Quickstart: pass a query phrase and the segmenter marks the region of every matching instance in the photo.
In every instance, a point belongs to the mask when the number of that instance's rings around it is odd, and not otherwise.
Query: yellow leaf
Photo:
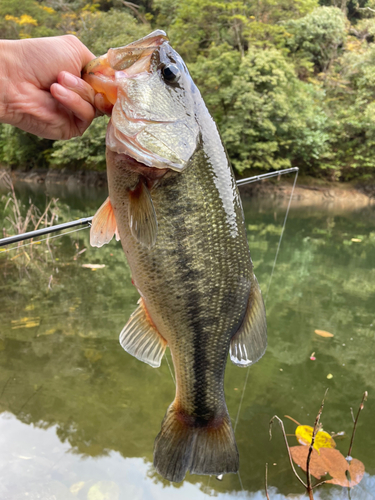
[[[315,333],[320,336],[325,337],[332,337],[335,336],[331,333],[323,330],[315,330]]]
[[[314,445],[313,447],[319,452],[319,448],[335,448],[336,446],[335,442],[331,436],[326,432],[321,430],[317,432],[315,438]],[[295,434],[297,439],[300,444],[307,446],[311,444],[313,432],[313,427],[305,425],[301,425],[296,428]]]

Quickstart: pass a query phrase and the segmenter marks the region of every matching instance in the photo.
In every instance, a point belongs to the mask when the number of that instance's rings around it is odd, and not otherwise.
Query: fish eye
[[[176,65],[172,64],[164,66],[163,66],[161,70],[163,78],[166,82],[168,82],[172,83],[177,81],[179,77],[180,73],[180,71]]]

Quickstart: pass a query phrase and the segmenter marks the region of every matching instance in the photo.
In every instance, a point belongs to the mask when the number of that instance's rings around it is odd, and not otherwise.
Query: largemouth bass
[[[146,37],[124,47],[109,50],[107,54],[92,61],[85,69],[83,77],[106,101],[114,105],[107,133],[106,148],[109,197],[96,214],[91,229],[91,244],[99,247],[111,240],[114,235],[120,240],[130,266],[133,282],[140,294],[139,305],[120,334],[120,343],[127,352],[154,367],[159,367],[166,347],[170,347],[176,378],[176,395],[165,416],[154,445],[154,464],[157,471],[169,481],[181,482],[187,471],[197,474],[221,474],[238,472],[239,463],[238,451],[224,396],[223,381],[228,352],[233,362],[240,366],[247,366],[257,361],[266,350],[266,320],[263,299],[254,273],[245,231],[243,211],[234,176],[216,126],[182,59],[170,45],[164,31],[155,31]]]

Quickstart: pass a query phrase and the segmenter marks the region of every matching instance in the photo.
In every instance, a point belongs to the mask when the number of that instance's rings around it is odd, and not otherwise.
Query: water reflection
[[[74,498],[108,498],[201,498],[214,493],[221,498],[264,498],[264,463],[272,464],[269,474],[270,496],[272,500],[302,491],[289,469],[282,440],[276,427],[272,441],[268,442],[268,423],[273,414],[290,414],[303,424],[312,424],[326,387],[330,388],[323,416],[324,430],[351,433],[350,407],[357,408],[364,390],[369,390],[370,398],[360,418],[353,454],[366,465],[366,477],[352,493],[352,498],[375,498],[375,469],[372,389],[375,383],[373,356],[375,345],[375,248],[374,209],[301,208],[293,204],[268,298],[269,347],[265,357],[251,369],[236,434],[241,458],[240,472],[245,494],[236,475],[228,475],[221,481],[189,475],[181,487],[171,486],[154,472],[152,466],[153,443],[166,409],[173,397],[174,387],[166,362],[157,371],[124,353],[118,343],[118,335],[136,305],[138,294],[130,282],[130,276],[120,246],[114,242],[100,249],[90,248],[87,230],[59,238],[45,267],[20,274],[17,262],[0,255],[0,498],[15,500],[22,498],[69,499]],[[285,211],[278,203],[245,198],[245,209],[251,252],[262,289],[266,290]],[[91,190],[89,197],[60,193],[63,219],[91,215],[106,195]],[[236,417],[247,372],[228,363],[225,387],[230,416]],[[315,498],[348,498],[344,490],[325,486]],[[334,338],[324,339],[314,334],[316,328],[333,332]],[[349,438],[338,441],[338,448],[345,455],[349,446]],[[106,266],[95,271],[81,266],[85,263],[98,263]],[[40,206],[44,206],[44,193],[32,193]],[[295,424],[286,422],[287,432],[294,433]],[[23,186],[25,199],[31,194]],[[308,359],[315,351],[316,362]]]

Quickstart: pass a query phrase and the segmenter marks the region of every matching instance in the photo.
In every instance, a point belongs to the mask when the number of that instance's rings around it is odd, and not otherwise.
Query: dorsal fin
[[[115,217],[111,203],[109,197],[108,197],[98,210],[93,218],[91,227],[90,232],[90,242],[91,246],[100,247],[110,242],[114,235],[116,236],[116,240],[119,241],[120,237],[118,232],[117,225]]]
[[[267,329],[265,308],[259,284],[254,274],[247,307],[244,319],[241,326],[230,342],[230,356],[233,363],[239,366],[246,367],[258,361],[263,355],[267,346]]]
[[[135,189],[129,192],[129,221],[131,233],[138,242],[150,249],[155,244],[157,236],[157,220],[154,207],[150,193],[142,178],[141,178]]]
[[[130,354],[142,361],[147,363],[153,367],[159,367],[167,345],[166,341],[157,330],[151,319],[145,306],[142,298],[140,298],[138,307],[131,316],[121,333],[119,338],[121,346]]]

